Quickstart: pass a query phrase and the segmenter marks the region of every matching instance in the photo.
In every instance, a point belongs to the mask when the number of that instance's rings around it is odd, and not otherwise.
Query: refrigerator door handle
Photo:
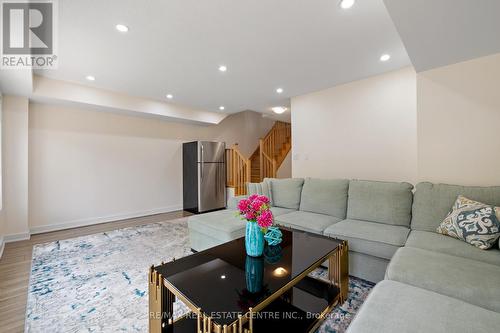
[[[204,161],[204,148],[203,143],[200,143],[201,147],[201,159],[200,163],[201,169],[201,177],[200,181],[203,182],[203,177]]]

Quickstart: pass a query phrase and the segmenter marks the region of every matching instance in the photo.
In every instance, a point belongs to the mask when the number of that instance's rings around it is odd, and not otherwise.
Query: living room
[[[0,288],[0,332],[272,332],[496,332],[500,322],[500,172],[499,163],[500,83],[499,1],[437,0],[337,0],[250,2],[220,0],[202,3],[194,1],[2,1],[1,133]]]

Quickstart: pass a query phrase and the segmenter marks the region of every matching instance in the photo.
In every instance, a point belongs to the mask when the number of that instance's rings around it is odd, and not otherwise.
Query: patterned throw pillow
[[[500,207],[496,207],[468,199],[463,196],[458,197],[450,212],[437,229],[438,233],[450,236],[464,241],[481,249],[488,249],[495,245],[497,240],[500,236]]]

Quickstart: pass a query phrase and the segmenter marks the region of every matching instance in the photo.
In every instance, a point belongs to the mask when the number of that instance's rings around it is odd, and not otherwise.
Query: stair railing
[[[246,185],[250,180],[251,165],[250,160],[244,157],[240,151],[237,144],[236,144],[226,150],[227,183],[227,186],[234,188],[236,196],[246,194]]]
[[[270,156],[261,150],[260,165],[260,167],[261,179],[268,178],[276,178],[277,169],[276,162],[277,164],[276,159],[271,158]]]
[[[285,158],[290,148],[291,132],[291,125],[285,122],[277,121],[273,126],[265,138],[260,140],[260,179],[269,178],[275,178],[277,173],[277,169],[281,164]]]

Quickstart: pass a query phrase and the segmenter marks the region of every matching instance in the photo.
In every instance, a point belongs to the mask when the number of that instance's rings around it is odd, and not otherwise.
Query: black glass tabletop
[[[256,307],[274,294],[284,290],[290,289],[310,271],[329,256],[343,241],[295,230],[283,230],[283,241],[277,246],[266,246],[263,257],[251,257],[246,255],[244,237],[156,267],[155,270],[189,300],[217,323],[223,325],[233,323],[238,314],[245,314],[250,307]]]

